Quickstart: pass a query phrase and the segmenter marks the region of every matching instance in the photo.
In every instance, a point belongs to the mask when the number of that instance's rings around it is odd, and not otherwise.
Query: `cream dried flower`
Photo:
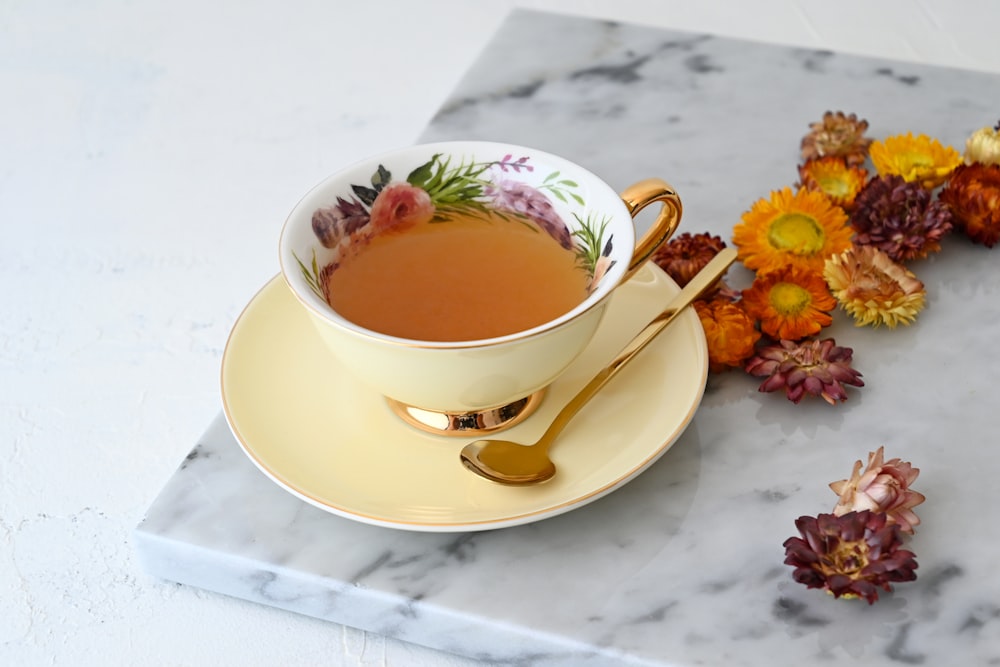
[[[830,290],[844,309],[853,317],[857,326],[871,325],[877,327],[883,324],[894,329],[898,324],[910,325],[925,305],[926,293],[923,283],[909,270],[894,261],[884,252],[872,246],[855,246],[844,252],[833,256],[826,261],[823,274]]]
[[[971,164],[977,162],[986,165],[992,164],[1000,165],[1000,123],[994,127],[985,127],[978,130],[969,137],[966,142],[964,157],[966,163]]]
[[[896,523],[902,531],[911,534],[920,521],[912,508],[924,502],[925,496],[909,488],[919,475],[919,469],[896,457],[884,462],[884,447],[880,447],[876,452],[870,452],[867,467],[861,473],[862,461],[856,461],[850,478],[831,483],[830,488],[840,497],[832,512],[839,517],[850,512],[867,510],[886,513],[888,523]]]

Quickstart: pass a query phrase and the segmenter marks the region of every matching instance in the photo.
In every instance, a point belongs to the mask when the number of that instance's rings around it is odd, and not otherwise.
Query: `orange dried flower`
[[[733,241],[738,250],[738,257],[746,267],[752,270],[764,272],[790,265],[821,272],[826,258],[850,248],[852,231],[846,224],[847,216],[843,209],[832,204],[824,194],[801,188],[794,195],[789,187],[778,191],[773,191],[769,199],[761,199],[754,203],[751,209],[742,215],[742,222],[734,227]]]
[[[810,133],[805,136],[801,143],[801,156],[804,161],[830,156],[843,158],[849,166],[864,164],[872,140],[863,136],[869,125],[866,120],[859,120],[855,114],[845,115],[841,110],[835,113],[827,111],[820,122],[810,124]]]
[[[714,299],[710,301],[698,300],[693,304],[704,329],[708,346],[710,372],[719,373],[734,367],[738,367],[753,354],[755,345],[761,336],[754,322],[738,304],[725,299]]]
[[[978,164],[960,166],[953,174],[947,186],[940,194],[939,199],[951,208],[954,222],[975,243],[991,247],[1000,239],[1000,165],[986,165]]]
[[[942,184],[948,177],[963,161],[961,153],[951,147],[945,147],[937,140],[922,134],[915,137],[910,133],[888,137],[883,141],[874,141],[870,148],[870,156],[875,167],[880,175],[898,175],[908,182],[916,182],[928,189],[932,189]]]
[[[817,334],[824,327],[832,323],[830,312],[836,307],[837,301],[830,293],[822,276],[810,270],[790,266],[775,271],[758,274],[751,287],[743,292],[743,304],[749,316],[760,321],[761,330],[773,338],[795,341]]]
[[[919,469],[897,457],[884,462],[884,447],[880,447],[876,452],[870,452],[867,466],[862,473],[862,461],[856,461],[850,478],[831,483],[830,487],[839,497],[833,512],[837,517],[853,511],[869,510],[873,512],[885,512],[888,523],[896,523],[904,533],[913,534],[915,526],[921,521],[913,511],[914,507],[924,502],[925,496],[909,488],[919,475]]]
[[[862,190],[866,182],[868,173],[865,168],[848,166],[845,160],[839,157],[829,156],[821,158],[810,160],[798,167],[800,182],[801,186],[813,191],[819,191],[826,195],[834,204],[843,208],[849,209],[858,193]]]

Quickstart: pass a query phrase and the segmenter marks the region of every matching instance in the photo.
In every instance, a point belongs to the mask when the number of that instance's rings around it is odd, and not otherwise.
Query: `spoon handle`
[[[592,378],[558,413],[540,439],[539,444],[546,446],[557,436],[574,416],[594,395],[640,352],[686,307],[700,297],[722,277],[728,268],[736,260],[737,252],[734,248],[724,248],[703,268],[690,281],[669,303],[665,309],[645,326],[619,353],[615,358]]]

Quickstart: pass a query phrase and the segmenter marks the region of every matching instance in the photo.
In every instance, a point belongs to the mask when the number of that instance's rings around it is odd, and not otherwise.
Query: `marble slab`
[[[142,564],[154,576],[348,625],[484,661],[528,665],[737,665],[808,664],[855,658],[870,664],[1000,664],[1000,577],[996,576],[999,451],[995,445],[997,340],[1000,335],[1000,253],[949,237],[941,253],[911,266],[928,288],[928,305],[914,326],[897,330],[856,329],[841,313],[828,333],[852,349],[866,384],[838,407],[815,401],[794,405],[780,396],[757,393],[755,380],[736,372],[711,377],[695,421],[663,458],[627,486],[579,510],[533,524],[500,530],[458,534],[418,533],[366,525],[323,512],[286,493],[260,473],[241,451],[220,414],[149,508],[135,535]],[[619,188],[651,175],[670,179],[685,201],[684,229],[729,236],[741,213],[768,191],[795,183],[799,139],[824,111],[840,109],[868,118],[873,138],[913,130],[960,148],[969,132],[998,121],[1000,76],[915,65],[518,10],[510,16],[424,133],[422,140],[470,138],[517,142],[559,153],[588,167]],[[916,486],[929,500],[917,510],[923,521],[909,546],[917,553],[919,577],[874,604],[836,599],[793,583],[782,545],[799,515],[830,511],[836,499],[826,484],[849,475],[853,463],[881,445],[922,469]]]

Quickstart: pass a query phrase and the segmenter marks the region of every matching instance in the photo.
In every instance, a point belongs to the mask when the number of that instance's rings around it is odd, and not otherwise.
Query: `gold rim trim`
[[[519,423],[536,411],[544,396],[546,390],[542,389],[530,395],[504,405],[477,411],[461,412],[436,411],[419,408],[387,397],[386,400],[392,412],[406,423],[422,431],[435,435],[454,437],[464,437],[492,433],[509,428]]]

